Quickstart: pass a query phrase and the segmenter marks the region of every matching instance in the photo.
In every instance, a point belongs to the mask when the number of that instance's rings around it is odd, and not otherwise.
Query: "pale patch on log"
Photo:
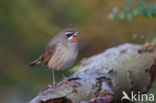
[[[155,75],[156,67],[156,61],[155,63],[156,55],[156,51],[155,47],[150,45],[146,46],[130,44],[124,44],[122,45],[108,49],[104,52],[91,57],[88,59],[84,60],[75,73],[66,80],[59,82],[56,87],[53,87],[45,89],[40,92],[38,96],[37,96],[32,100],[28,103],[78,103],[81,101],[89,101],[93,98],[99,97],[103,97],[107,95],[112,95],[113,97],[113,102],[116,103],[121,103],[122,94],[122,90],[129,94],[132,90],[135,92],[141,91],[139,92],[144,93],[148,91],[151,86],[152,83]]]

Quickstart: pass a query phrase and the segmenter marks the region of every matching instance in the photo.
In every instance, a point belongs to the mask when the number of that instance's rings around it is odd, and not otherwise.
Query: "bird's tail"
[[[32,67],[36,65],[36,64],[40,64],[41,62],[40,58],[36,60],[35,60],[29,64],[25,66],[29,67]]]

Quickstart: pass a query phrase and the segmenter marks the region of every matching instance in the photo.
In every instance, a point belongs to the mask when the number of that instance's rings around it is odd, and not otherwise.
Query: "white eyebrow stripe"
[[[67,35],[68,34],[73,34],[75,32],[66,32],[65,34]]]
[[[73,39],[73,36],[72,36],[67,39],[69,40]]]

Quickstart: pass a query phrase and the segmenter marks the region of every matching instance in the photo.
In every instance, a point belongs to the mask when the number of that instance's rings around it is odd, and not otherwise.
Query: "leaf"
[[[131,13],[127,13],[126,18],[129,22],[130,21],[132,20],[132,14]]]
[[[110,20],[114,20],[115,19],[115,15],[112,13],[111,12],[108,16],[108,17]]]
[[[112,13],[117,13],[119,11],[118,7],[114,7],[112,11],[114,12]]]
[[[120,15],[119,13],[118,17],[120,20],[124,20],[125,18],[125,13],[124,12],[120,12]]]
[[[148,18],[151,17],[152,14],[150,9],[148,8],[144,10],[144,16]]]
[[[134,16],[138,16],[139,14],[139,10],[138,9],[134,9],[133,11],[132,9],[132,13]]]
[[[126,6],[130,6],[132,4],[132,0],[126,0]]]

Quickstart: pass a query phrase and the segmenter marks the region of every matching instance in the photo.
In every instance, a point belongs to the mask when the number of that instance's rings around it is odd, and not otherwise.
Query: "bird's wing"
[[[45,51],[39,58],[35,60],[31,63],[27,65],[27,66],[31,67],[37,64],[42,64],[47,65],[48,63],[48,62],[55,52],[56,50],[56,45],[60,42],[56,40],[51,40],[53,41],[49,42],[48,46],[46,47]]]
[[[41,59],[41,64],[47,65],[49,60],[50,60],[50,59],[54,54],[56,50],[57,45],[59,42],[60,41],[56,41],[52,40],[54,41],[50,42],[46,48],[45,52],[43,54],[40,59]]]

